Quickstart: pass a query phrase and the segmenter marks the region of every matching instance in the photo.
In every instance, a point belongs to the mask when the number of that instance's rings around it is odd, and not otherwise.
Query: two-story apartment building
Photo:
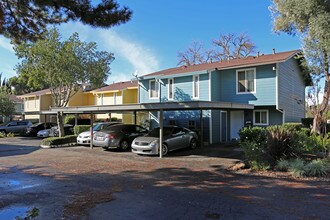
[[[139,78],[139,97],[140,103],[153,103],[199,101],[211,101],[235,103],[249,104],[254,106],[254,110],[240,109],[228,109],[210,110],[204,111],[204,139],[212,143],[231,140],[238,138],[238,131],[244,126],[264,126],[281,124],[287,122],[299,122],[305,116],[305,77],[300,67],[300,60],[295,57],[301,52],[298,50],[257,56],[250,56],[246,58],[229,60],[219,62],[173,68],[145,75]],[[199,128],[198,111],[186,110],[188,111],[168,111],[164,113],[164,124],[175,124],[193,128]],[[149,115],[154,127],[158,125],[158,117],[157,112],[153,112]]]
[[[46,114],[41,114],[42,112],[46,112],[50,110],[54,105],[53,98],[52,98],[50,89],[41,90],[18,96],[19,98],[23,100],[24,104],[24,112],[26,120],[30,120],[36,122],[56,122],[56,115]],[[74,106],[93,105],[94,101],[93,95],[85,92],[81,89],[68,101],[68,106]]]
[[[138,83],[137,79],[132,81],[127,81],[114,83],[104,87],[91,91],[95,98],[94,103],[95,106],[114,105],[134,104],[138,103]],[[105,120],[109,118],[116,118],[120,120],[125,123],[134,123],[134,118],[132,114],[112,113],[106,114],[97,114],[96,117],[98,119]]]

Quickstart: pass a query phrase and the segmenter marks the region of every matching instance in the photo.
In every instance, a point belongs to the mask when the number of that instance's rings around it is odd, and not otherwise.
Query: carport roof
[[[119,113],[139,111],[149,111],[168,110],[166,111],[173,110],[199,110],[222,109],[254,109],[254,105],[228,102],[201,101],[192,101],[188,102],[177,102],[155,103],[128,104],[122,105],[113,105],[91,106],[64,107],[53,107],[50,111],[44,112],[39,112],[45,114],[53,114],[57,112],[72,113],[84,114],[89,113],[104,113],[115,112]]]

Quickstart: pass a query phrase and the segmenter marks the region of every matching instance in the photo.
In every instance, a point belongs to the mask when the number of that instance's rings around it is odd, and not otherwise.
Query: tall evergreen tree
[[[43,34],[46,30],[48,25],[64,23],[70,21],[79,21],[85,24],[95,27],[101,27],[105,28],[110,27],[124,23],[130,20],[132,13],[132,11],[126,7],[120,8],[119,4],[114,0],[103,0],[98,4],[93,4],[91,0],[0,0],[0,34],[12,39],[15,43],[25,41],[34,41],[43,36]]]

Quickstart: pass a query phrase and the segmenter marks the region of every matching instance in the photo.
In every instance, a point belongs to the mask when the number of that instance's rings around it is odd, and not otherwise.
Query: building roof
[[[32,97],[42,95],[48,94],[52,93],[50,91],[50,89],[45,89],[37,91],[22,95],[18,96],[18,98]]]
[[[132,81],[130,81],[120,82],[114,83],[109,85],[92,91],[92,93],[96,93],[109,92],[121,90],[133,88],[137,88],[138,84],[138,81],[136,80]]]
[[[17,97],[19,96],[13,95],[9,95],[9,98],[10,100],[15,102],[16,103],[20,103],[23,101]]]
[[[156,72],[142,76],[142,77],[163,76],[175,74],[194,72],[215,69],[215,68],[220,69],[227,69],[231,68],[248,66],[257,65],[269,64],[283,62],[289,59],[302,51],[298,50],[294,50],[292,51],[283,52],[256,56],[249,56],[245,58],[225,60],[218,62],[209,63],[193,65],[189,66],[182,66],[168,69]]]

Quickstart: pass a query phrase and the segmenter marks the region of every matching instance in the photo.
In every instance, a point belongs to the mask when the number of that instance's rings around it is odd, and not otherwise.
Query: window
[[[268,125],[268,119],[269,115],[268,114],[268,110],[254,110],[253,121],[254,119],[253,124],[256,125]]]
[[[256,70],[254,67],[253,69],[237,70],[236,72],[237,76],[237,93],[253,93],[255,92],[256,82]]]
[[[158,82],[157,84],[156,80],[150,80],[149,83],[149,98],[153,99],[158,98],[159,98],[159,91]]]
[[[169,100],[173,100],[174,94],[174,80],[172,79],[168,79],[168,98]]]
[[[197,75],[193,76],[193,98],[199,98],[199,77],[200,76]]]

